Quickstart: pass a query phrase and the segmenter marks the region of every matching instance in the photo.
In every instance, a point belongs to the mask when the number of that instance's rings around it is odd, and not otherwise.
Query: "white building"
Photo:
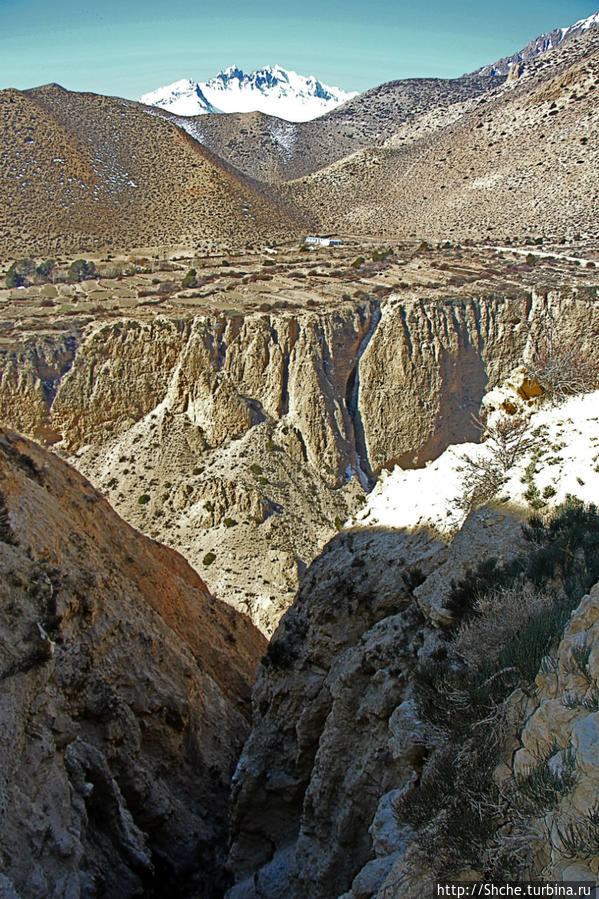
[[[332,238],[323,237],[315,236],[310,235],[305,238],[305,244],[315,246],[329,247],[330,246],[342,246],[342,241],[338,239]]]

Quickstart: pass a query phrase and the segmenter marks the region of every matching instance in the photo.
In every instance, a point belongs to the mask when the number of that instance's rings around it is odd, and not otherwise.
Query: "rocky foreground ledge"
[[[176,884],[178,895],[218,896],[223,879],[229,781],[249,725],[249,697],[257,663],[265,651],[266,641],[245,616],[213,598],[197,574],[179,554],[148,539],[123,522],[99,493],[73,468],[12,431],[1,430],[0,443],[0,895],[8,897],[139,896],[149,889],[166,890]]]

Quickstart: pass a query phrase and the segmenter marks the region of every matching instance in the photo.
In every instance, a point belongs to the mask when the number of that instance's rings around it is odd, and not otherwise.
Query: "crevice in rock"
[[[288,354],[283,354],[283,364],[281,376],[281,394],[280,411],[279,416],[282,417],[288,414],[289,410],[289,358]]]
[[[360,375],[359,371],[360,361],[377,328],[382,316],[379,301],[372,301],[370,307],[371,316],[369,328],[361,342],[357,352],[355,365],[351,371],[347,382],[345,402],[352,423],[353,429],[357,474],[364,489],[369,491],[373,487],[375,479],[369,460],[364,428],[359,406]]]

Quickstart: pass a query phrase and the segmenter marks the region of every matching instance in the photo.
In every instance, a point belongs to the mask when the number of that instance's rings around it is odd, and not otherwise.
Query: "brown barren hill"
[[[248,728],[250,688],[266,642],[246,617],[210,596],[202,581],[179,554],[150,540],[125,524],[91,485],[64,462],[17,434],[1,429],[0,434],[0,670],[2,826],[0,830],[0,884],[11,896],[74,895],[125,897],[176,886],[179,895],[219,895],[229,781]]]
[[[201,143],[250,177],[273,183],[301,177],[324,167],[362,148],[380,145],[404,123],[432,109],[442,110],[480,95],[503,83],[503,75],[475,74],[455,79],[421,78],[389,82],[369,90],[328,113],[308,122],[294,123],[258,112],[202,115],[193,117],[174,116],[160,109],[155,112],[175,122]]]
[[[317,215],[319,228],[356,233],[448,239],[501,240],[543,235],[557,240],[596,232],[596,213],[599,201],[597,174],[599,163],[599,29],[594,29],[545,54],[492,94],[456,107],[453,115],[430,112],[403,126],[384,146],[360,151],[310,176],[291,182],[285,187],[295,202]]]
[[[298,224],[264,191],[200,145],[175,124],[157,116],[138,103],[92,94],[70,93],[55,84],[25,92],[10,89],[0,92],[0,193],[3,199],[0,215],[0,252],[4,256],[167,245],[195,246],[214,239],[232,247],[271,238],[284,239],[297,233]]]

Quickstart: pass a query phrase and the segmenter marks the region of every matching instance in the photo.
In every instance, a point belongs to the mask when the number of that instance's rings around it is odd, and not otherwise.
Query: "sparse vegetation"
[[[534,815],[543,814],[556,807],[560,800],[571,791],[577,776],[575,755],[571,749],[564,752],[560,764],[552,763],[553,753],[548,757],[540,759],[537,765],[525,774],[515,778],[515,792],[512,798],[512,802],[517,802],[519,808],[523,814]]]
[[[596,857],[599,853],[599,803],[590,809],[585,816],[579,819],[571,820],[562,826],[557,825],[557,838],[555,842],[561,853],[565,858],[576,859],[590,859]]]
[[[460,500],[462,506],[469,510],[476,509],[493,499],[500,491],[506,482],[510,469],[535,445],[535,438],[530,429],[530,424],[528,418],[503,414],[492,422],[484,422],[473,416],[474,423],[481,432],[482,438],[483,452],[477,455],[463,454],[464,469],[462,478],[463,490]]]
[[[197,286],[197,273],[195,268],[190,268],[187,273],[184,277],[181,284],[182,288],[186,289],[189,288],[193,288]]]
[[[558,401],[569,395],[588,392],[595,389],[599,383],[599,356],[597,352],[598,333],[587,334],[582,340],[579,332],[565,332],[555,314],[548,314],[541,332],[534,345],[526,364],[529,376],[537,381],[553,401]]]
[[[456,622],[435,653],[420,660],[414,673],[414,696],[420,718],[435,737],[436,748],[426,760],[418,784],[402,792],[394,808],[399,820],[416,828],[416,849],[436,873],[445,875],[469,865],[496,879],[522,878],[529,875],[533,842],[526,836],[524,820],[527,815],[542,816],[557,805],[573,787],[577,774],[573,754],[555,747],[532,769],[501,790],[493,776],[506,739],[506,699],[516,687],[530,692],[538,671],[558,641],[571,611],[589,585],[599,577],[599,516],[596,509],[571,498],[548,518],[533,517],[522,531],[531,551],[503,565],[489,559],[454,586],[446,604],[456,616]],[[559,838],[573,858],[596,846],[597,824],[591,815],[588,822],[576,822],[564,829]],[[520,823],[508,840],[498,836],[508,811]],[[579,665],[588,661],[587,647],[581,647]]]

